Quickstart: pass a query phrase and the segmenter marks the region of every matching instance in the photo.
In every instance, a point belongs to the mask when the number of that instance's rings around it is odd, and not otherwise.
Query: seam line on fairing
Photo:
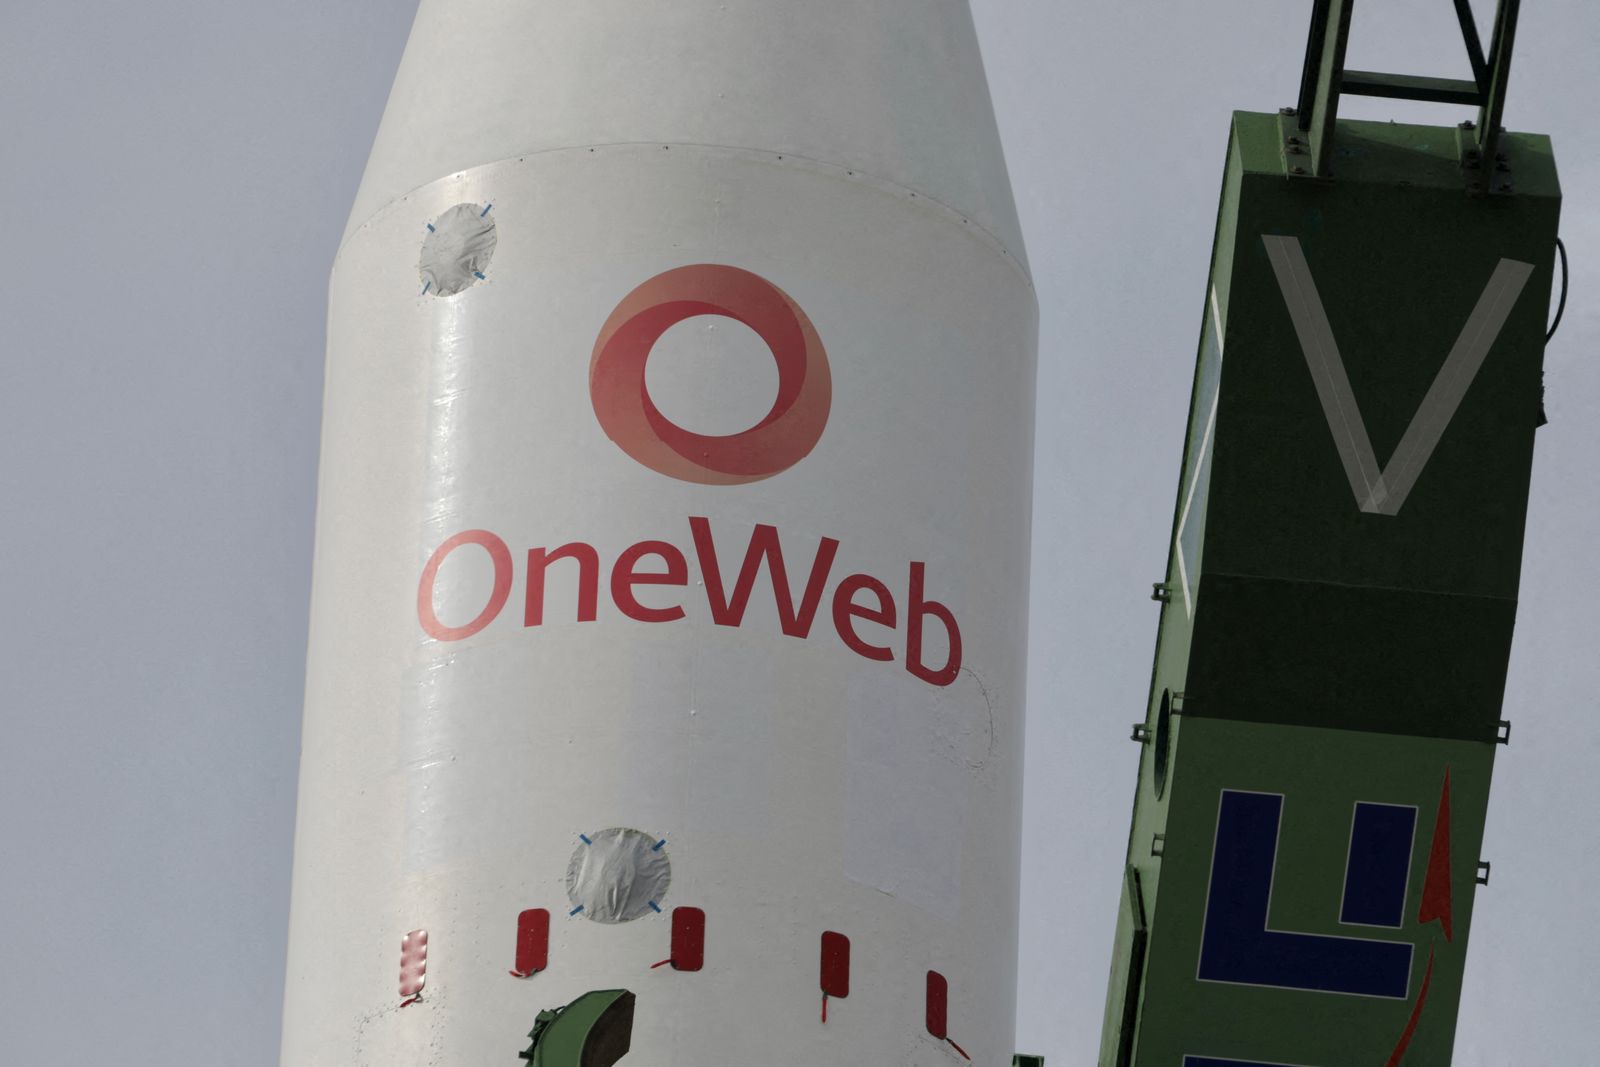
[[[972,219],[970,215],[933,196],[862,169],[798,154],[771,150],[710,143],[655,141],[619,141],[541,149],[461,167],[409,189],[391,199],[349,230],[341,240],[334,258],[334,271],[338,266],[345,248],[352,239],[386,215],[399,204],[438,182],[489,166],[564,152],[591,152],[597,149],[672,147],[722,151],[774,162],[795,162],[835,171],[848,180],[857,180],[922,201],[945,214],[959,220],[962,225],[985,238],[1019,273],[1031,292],[1035,291],[1031,271],[996,233]]]

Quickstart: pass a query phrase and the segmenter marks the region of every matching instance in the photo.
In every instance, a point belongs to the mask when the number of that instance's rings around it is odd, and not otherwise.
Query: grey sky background
[[[8,744],[0,784],[0,1059],[20,1065],[276,1065],[292,841],[328,271],[409,27],[415,0],[281,0],[272,6],[193,0],[5,4],[0,38],[0,201],[5,207],[0,356],[0,708]],[[1230,110],[1270,110],[1294,98],[1310,1],[975,0],[979,29],[1042,309],[1018,1047],[1066,1067],[1094,1061],[1137,758],[1126,727],[1142,714],[1157,616],[1147,590],[1163,569]],[[1600,6],[1586,0],[1527,0],[1506,124],[1555,136],[1573,275],[1566,321],[1547,354],[1550,424],[1539,433],[1518,629],[1506,704],[1515,742],[1499,755],[1485,849],[1494,881],[1478,892],[1456,1060],[1463,1067],[1594,1062],[1592,1015],[1600,1004],[1600,922],[1596,918],[1600,657],[1593,623],[1600,524],[1600,90]],[[1358,7],[1350,66],[1460,76],[1466,71],[1448,0],[1369,2]],[[1345,114],[1455,123],[1458,109],[1352,101]]]

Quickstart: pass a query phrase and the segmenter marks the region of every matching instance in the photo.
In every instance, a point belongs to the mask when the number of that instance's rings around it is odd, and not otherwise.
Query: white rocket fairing
[[[535,1064],[625,1066],[1007,1063],[1012,1052],[1036,309],[968,8],[964,0],[692,0],[555,4],[423,1],[333,273],[316,552],[282,1061],[286,1067],[515,1064],[541,1011],[566,1007],[532,1045]]]

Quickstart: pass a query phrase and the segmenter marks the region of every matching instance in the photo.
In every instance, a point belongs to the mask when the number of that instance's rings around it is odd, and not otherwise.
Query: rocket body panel
[[[530,4],[499,0],[470,6],[423,0],[349,223],[347,235],[400,196],[451,173],[506,158],[574,147],[632,143],[713,145],[800,157],[874,176],[948,205],[997,238],[1019,260],[1023,245],[967,0],[818,0],[801,6],[762,0],[688,0],[656,6],[606,0],[577,5]]]
[[[393,201],[359,208],[333,274],[308,676],[282,1061],[286,1065],[510,1063],[540,1013],[602,990],[630,992],[623,1066],[761,1062],[940,1063],[955,1052],[925,1027],[930,970],[948,980],[948,1037],[986,1063],[1012,1054],[1036,304],[1018,253],[972,216],[918,192],[940,183],[724,144],[738,135],[684,141],[569,128],[539,152],[495,147],[424,182],[399,177],[397,141],[428,129],[426,38],[458,16],[424,3],[368,180],[416,185]],[[933,22],[959,70],[979,71],[964,4],[942,4]],[[848,997],[823,999],[818,946],[829,931],[848,939]],[[427,931],[422,999],[395,995],[401,937]],[[472,32],[489,53],[535,18],[507,8]],[[537,20],[598,42],[606,18],[593,7]],[[549,911],[547,955],[521,944],[530,908]],[[905,5],[882,4],[848,24],[905,21]],[[752,359],[776,364],[776,379],[726,371]],[[483,79],[488,108],[511,108],[495,78]],[[986,115],[966,151],[982,151],[995,135]],[[548,960],[539,973],[507,973],[520,958]],[[754,413],[746,427],[724,425],[729,411]],[[675,53],[692,75],[702,52]],[[680,959],[676,936],[702,939]]]

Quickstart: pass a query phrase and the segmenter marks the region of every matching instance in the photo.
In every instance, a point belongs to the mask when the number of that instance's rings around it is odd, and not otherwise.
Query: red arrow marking
[[[967,1053],[965,1049],[951,1039],[946,1038],[946,1041],[965,1059],[969,1062],[971,1062],[971,1056]]]
[[[1418,916],[1420,925],[1439,920],[1447,942],[1452,939],[1452,898],[1450,860],[1450,769],[1447,764],[1431,843],[1428,865]],[[1415,1033],[1427,999],[1435,958],[1435,948],[1431,947],[1417,1001],[1396,1046],[1385,1067],[1399,1067]]]
[[[1434,952],[1430,946],[1430,954],[1416,1004],[1395,1048],[1384,1067],[1399,1067],[1413,1037],[1427,998],[1434,961]]]
[[[1429,862],[1417,922],[1424,924],[1435,920],[1439,921],[1447,941],[1452,940],[1452,898],[1450,868],[1450,770],[1447,765],[1430,850]]]

